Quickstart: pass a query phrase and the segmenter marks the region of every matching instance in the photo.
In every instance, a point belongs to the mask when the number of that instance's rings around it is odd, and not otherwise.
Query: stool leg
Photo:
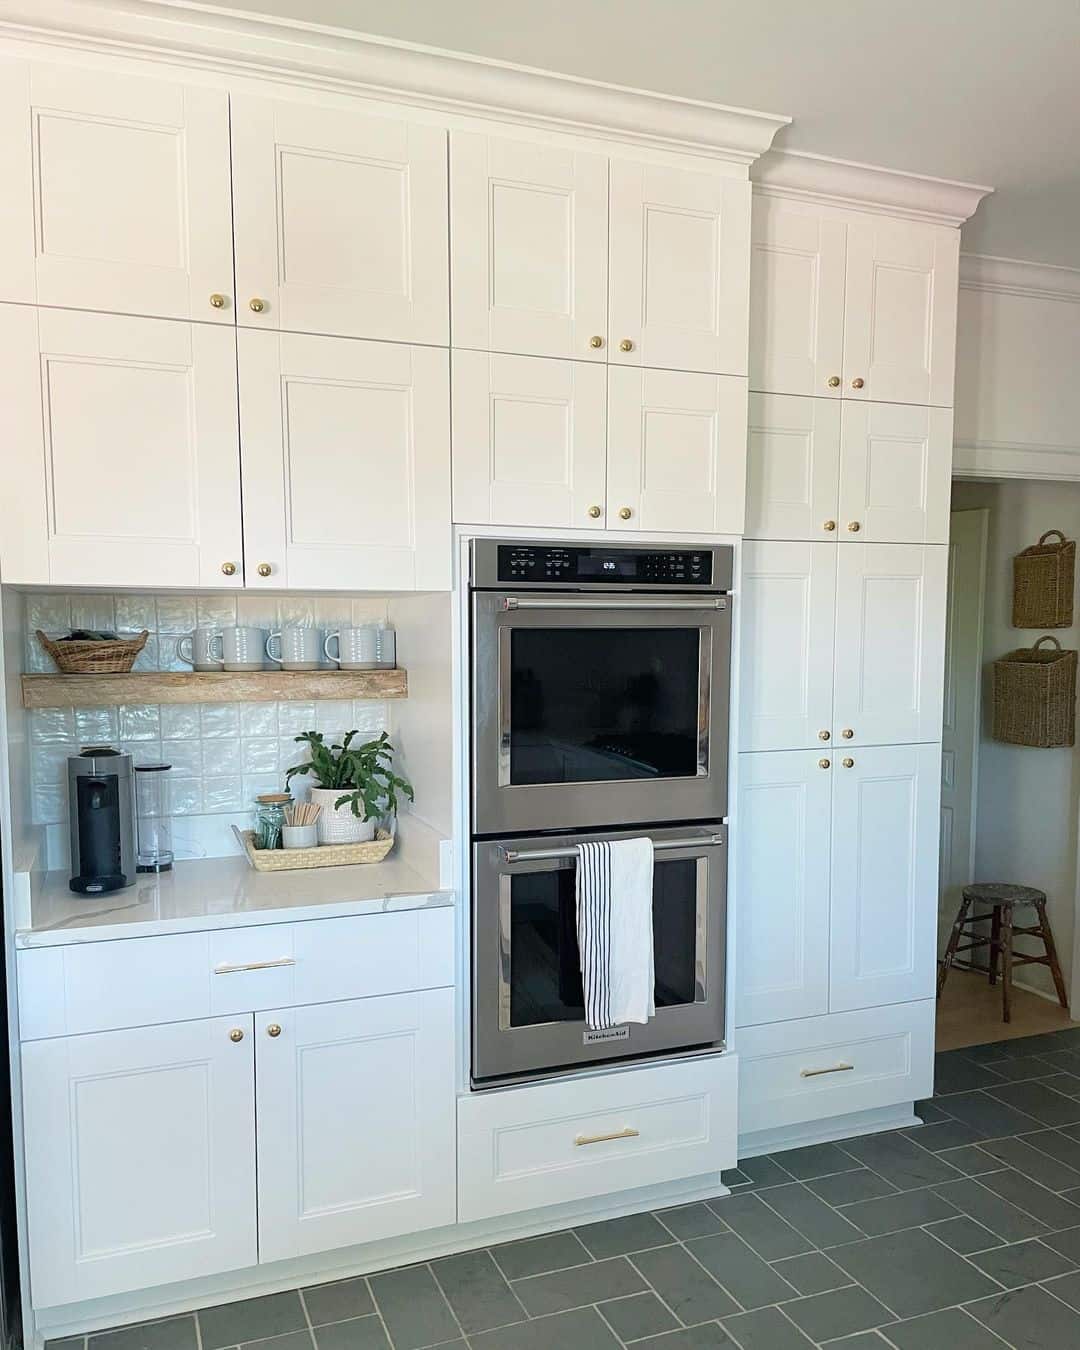
[[[937,996],[940,1000],[947,975],[954,961],[956,949],[958,945],[971,903],[966,899],[962,899],[943,958],[938,976]]]
[[[994,985],[996,981],[1001,938],[1001,921],[1000,910],[996,905],[992,912],[990,942],[988,962],[989,966],[989,985]]]
[[[1051,972],[1060,1004],[1064,1008],[1068,1009],[1068,1000],[1060,964],[1050,926],[1047,918],[1045,901],[1036,901],[1035,906],[1038,917],[1040,929],[1040,935],[1044,944]]]
[[[1007,1025],[1011,1020],[1011,991],[1013,956],[1013,918],[1011,902],[1001,906],[1002,918],[1001,922],[1002,936],[1002,986],[1003,1020]]]

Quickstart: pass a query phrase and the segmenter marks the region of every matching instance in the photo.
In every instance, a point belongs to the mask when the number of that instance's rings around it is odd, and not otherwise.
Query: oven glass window
[[[523,785],[691,777],[698,773],[699,667],[699,629],[643,628],[603,628],[513,629],[510,636],[510,783]]]
[[[575,870],[572,866],[515,875],[511,879],[510,1022],[515,1027],[584,1019],[584,1003],[575,920]],[[694,1003],[697,993],[697,861],[691,858],[656,862],[654,869],[653,913],[655,984],[655,1003],[658,1008]]]

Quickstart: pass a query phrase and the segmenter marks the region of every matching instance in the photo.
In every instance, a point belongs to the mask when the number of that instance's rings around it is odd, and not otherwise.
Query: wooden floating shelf
[[[386,700],[407,698],[407,672],[402,668],[359,671],[330,670],[320,671],[213,672],[135,672],[124,674],[42,674],[22,676],[22,699],[24,708],[89,707],[128,704],[184,704],[342,699]]]

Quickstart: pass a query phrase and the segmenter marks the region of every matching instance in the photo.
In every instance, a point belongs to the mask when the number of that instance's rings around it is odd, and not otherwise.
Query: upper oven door
[[[533,593],[475,592],[473,596],[473,831],[481,834],[700,819],[717,820],[726,815],[731,606],[729,596]]]

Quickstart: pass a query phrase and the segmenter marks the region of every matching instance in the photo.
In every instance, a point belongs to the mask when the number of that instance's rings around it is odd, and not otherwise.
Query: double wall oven
[[[471,805],[473,844],[472,939],[472,1075],[478,1088],[606,1061],[716,1047],[723,1039],[726,905],[726,830],[732,555],[731,547],[673,548],[536,543],[474,539],[471,556]],[[648,1024],[593,1031],[585,1023],[575,916],[576,845],[586,839],[645,836],[654,840],[655,1016]]]

